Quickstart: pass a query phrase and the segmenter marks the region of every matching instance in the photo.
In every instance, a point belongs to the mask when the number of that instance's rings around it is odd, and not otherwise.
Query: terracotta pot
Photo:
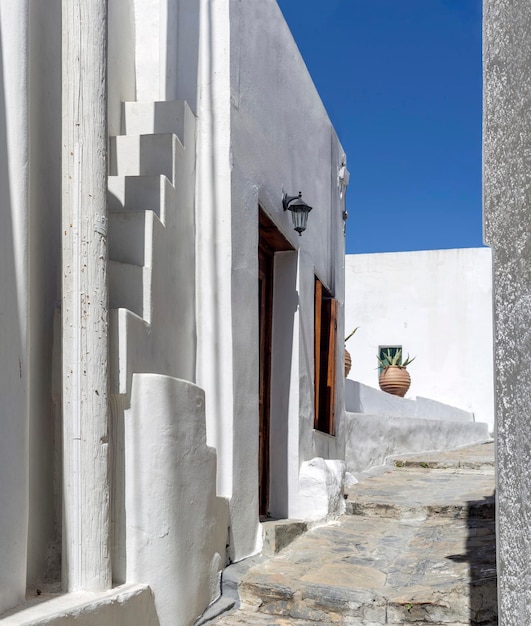
[[[410,376],[405,367],[397,366],[389,366],[382,371],[379,378],[379,385],[381,390],[388,393],[402,397],[404,397],[410,386],[411,382]]]
[[[346,348],[345,347],[344,356],[344,368],[345,378],[347,378],[352,366],[352,361],[350,353],[348,352]]]

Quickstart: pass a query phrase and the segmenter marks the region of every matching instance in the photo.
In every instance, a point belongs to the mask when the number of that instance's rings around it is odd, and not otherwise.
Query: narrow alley
[[[488,443],[452,452],[424,454],[397,459],[382,472],[365,476],[346,493],[346,513],[338,521],[313,529],[299,537],[274,557],[258,563],[246,571],[239,582],[240,608],[207,623],[222,626],[337,624],[364,626],[397,625],[494,626],[497,622],[494,503],[494,443]]]

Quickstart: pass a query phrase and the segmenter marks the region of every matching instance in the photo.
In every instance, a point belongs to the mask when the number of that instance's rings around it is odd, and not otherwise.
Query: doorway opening
[[[272,339],[273,327],[273,310],[275,253],[285,251],[293,251],[293,247],[263,210],[259,207],[258,284],[259,334],[259,443],[258,466],[259,488],[259,514],[261,519],[267,518],[269,511],[270,485],[270,431]]]

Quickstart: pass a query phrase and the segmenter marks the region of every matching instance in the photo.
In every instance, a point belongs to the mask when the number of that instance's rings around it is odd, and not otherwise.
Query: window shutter
[[[314,428],[329,434],[335,434],[335,409],[337,368],[336,363],[337,325],[338,303],[316,277],[315,285],[315,405]]]
[[[328,356],[327,381],[327,398],[328,404],[327,408],[328,420],[328,427],[327,432],[330,434],[335,434],[335,414],[336,382],[336,356],[337,334],[337,317],[338,303],[336,299],[328,300],[330,308],[330,322],[329,333]]]

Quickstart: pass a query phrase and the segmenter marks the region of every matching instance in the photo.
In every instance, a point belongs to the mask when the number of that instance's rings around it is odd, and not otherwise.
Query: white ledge
[[[33,599],[29,599],[23,604],[0,616],[2,624],[8,626],[68,626],[74,619],[77,626],[130,626],[135,623],[145,626],[159,626],[159,621],[155,610],[153,594],[149,586],[140,584],[126,584],[106,591],[98,593],[81,591],[63,594],[43,594]]]

